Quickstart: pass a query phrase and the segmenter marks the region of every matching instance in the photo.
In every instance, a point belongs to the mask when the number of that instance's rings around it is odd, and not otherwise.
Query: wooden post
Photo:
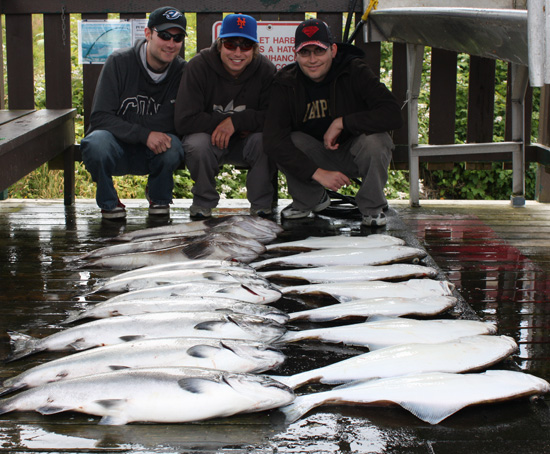
[[[550,85],[544,85],[541,89],[540,102],[539,125],[539,143],[545,146],[550,146],[550,92]],[[550,175],[549,170],[545,165],[537,164],[535,200],[542,203],[550,203]]]

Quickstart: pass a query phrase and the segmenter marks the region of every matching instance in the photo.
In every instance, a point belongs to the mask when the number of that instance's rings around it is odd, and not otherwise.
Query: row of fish
[[[135,421],[184,422],[278,408],[293,422],[313,408],[322,404],[395,402],[432,425],[469,404],[548,392],[548,383],[529,374],[507,371],[462,374],[485,369],[512,355],[518,347],[510,337],[496,335],[496,326],[478,321],[454,319],[427,319],[452,309],[457,304],[450,282],[436,280],[437,270],[415,263],[425,256],[424,250],[406,247],[400,239],[389,236],[311,238],[296,242],[268,244],[267,225],[276,236],[280,227],[262,219],[263,249],[269,253],[294,253],[257,262],[203,254],[201,258],[163,258],[162,251],[181,250],[199,238],[229,233],[212,231],[221,226],[257,223],[247,216],[209,223],[169,226],[124,234],[116,238],[117,243],[76,258],[80,266],[103,267],[127,271],[97,283],[91,293],[118,293],[82,311],[70,313],[65,323],[91,318],[98,319],[74,326],[40,339],[14,332],[10,333],[14,347],[10,361],[41,351],[81,351],[34,367],[4,381],[0,394],[22,391],[0,401],[0,413],[17,410],[34,410],[47,414],[73,409],[102,417],[101,424],[122,424]],[[267,375],[286,360],[281,348],[303,340],[367,347],[369,352],[317,369],[301,372],[291,376]],[[332,299],[332,304],[288,313],[270,305],[281,299]],[[306,329],[287,324],[304,320],[319,322],[350,319],[369,319],[356,323]],[[295,390],[308,383],[343,386],[319,393],[296,395]],[[477,385],[492,387],[489,400],[467,390]],[[144,268],[133,254],[149,254]],[[183,241],[163,249],[156,241]],[[133,244],[143,249],[130,253]],[[304,285],[275,285],[298,282]],[[413,315],[423,319],[404,318]]]

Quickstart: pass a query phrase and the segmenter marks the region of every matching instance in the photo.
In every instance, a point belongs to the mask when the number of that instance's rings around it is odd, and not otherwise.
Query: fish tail
[[[36,351],[37,351],[37,344],[39,340],[28,335],[27,335],[13,331],[9,331],[8,334],[10,337],[10,341],[12,345],[12,351],[9,356],[4,361],[9,362],[29,355]]]
[[[15,408],[13,404],[13,398],[18,396],[11,396],[13,397],[3,398],[5,399],[0,399],[0,415],[3,414],[8,413],[14,410]]]
[[[301,418],[304,415],[317,406],[321,405],[322,401],[311,397],[315,395],[303,395],[295,398],[295,400],[290,404],[279,409],[284,414],[286,423],[289,424],[294,422]]]

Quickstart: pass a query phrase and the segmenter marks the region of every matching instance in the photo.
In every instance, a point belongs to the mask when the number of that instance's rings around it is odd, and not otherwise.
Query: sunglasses
[[[324,49],[320,47],[316,46],[314,46],[316,47],[312,50],[304,48],[297,52],[298,55],[302,57],[309,57],[312,53],[316,56],[321,56],[325,55],[328,49]]]
[[[157,29],[153,29],[156,31],[159,38],[164,41],[169,41],[173,39],[175,43],[180,43],[184,40],[185,36],[186,35],[182,33],[178,34],[172,34],[166,31],[158,31]]]
[[[254,45],[254,43],[250,41],[246,40],[242,42],[238,42],[230,40],[223,40],[223,45],[227,50],[234,51],[238,48],[239,48],[243,51],[248,51],[252,49]]]

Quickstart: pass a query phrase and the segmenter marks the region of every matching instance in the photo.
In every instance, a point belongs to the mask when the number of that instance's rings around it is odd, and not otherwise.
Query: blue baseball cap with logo
[[[184,14],[176,8],[169,6],[168,6],[155,9],[149,16],[147,28],[151,29],[155,29],[158,31],[163,31],[172,28],[177,28],[181,30],[186,34],[186,30],[187,22]]]
[[[242,37],[257,43],[258,42],[257,35],[257,23],[255,19],[249,15],[239,14],[229,14],[224,19],[222,23],[219,38]]]

